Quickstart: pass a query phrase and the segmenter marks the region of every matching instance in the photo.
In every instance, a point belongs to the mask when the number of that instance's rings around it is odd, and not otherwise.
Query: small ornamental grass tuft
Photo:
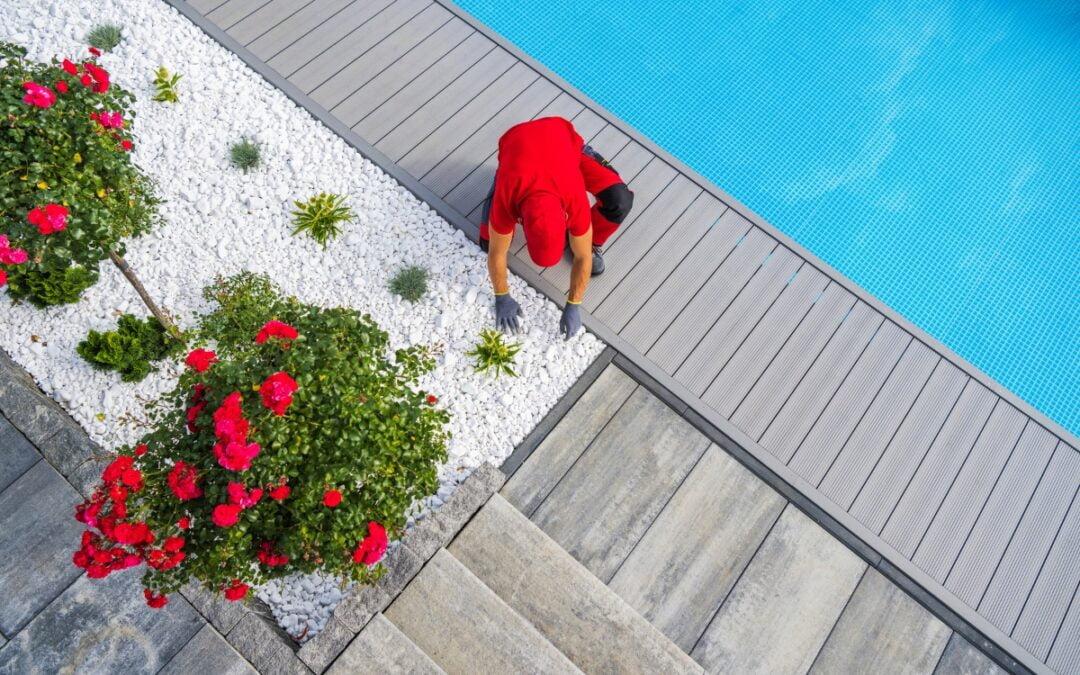
[[[246,138],[243,139],[230,146],[230,161],[234,167],[240,169],[246,173],[260,165],[261,159],[261,150],[259,144]]]
[[[344,205],[345,197],[325,192],[314,196],[305,202],[293,202],[297,208],[292,213],[294,220],[294,226],[293,235],[305,232],[313,238],[325,249],[328,241],[340,235],[342,231],[340,224],[354,220],[356,216],[351,209]]]
[[[493,329],[485,329],[480,335],[480,340],[471,351],[466,352],[467,356],[475,357],[475,370],[482,373],[493,372],[495,377],[504,374],[514,377],[518,375],[512,368],[516,354],[521,350],[521,343],[507,343],[503,333]]]
[[[86,36],[86,43],[105,52],[110,52],[123,40],[122,27],[114,24],[102,24],[94,27]]]
[[[429,273],[427,269],[421,266],[409,266],[399,270],[389,283],[389,290],[394,294],[410,302],[414,303],[421,299],[426,292]]]
[[[178,74],[171,75],[164,67],[159,67],[155,74],[155,78],[153,82],[156,92],[152,100],[159,102],[177,102],[178,96],[175,87],[182,76]]]
[[[183,343],[171,337],[154,317],[142,320],[129,313],[119,317],[117,330],[101,332],[91,330],[86,339],[77,346],[77,353],[95,368],[101,370],[112,370],[120,373],[122,381],[129,382],[141,381],[154,369],[150,363],[178,353]]]

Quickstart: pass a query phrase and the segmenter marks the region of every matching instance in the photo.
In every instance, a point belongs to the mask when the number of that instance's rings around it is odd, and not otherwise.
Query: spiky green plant
[[[493,329],[486,329],[480,333],[480,341],[465,355],[475,357],[474,369],[478,372],[485,373],[492,372],[496,378],[501,374],[505,374],[515,378],[517,375],[513,368],[515,356],[521,349],[521,343],[508,343],[503,333]]]
[[[142,320],[129,313],[119,317],[117,330],[101,332],[91,330],[84,341],[80,342],[76,349],[79,355],[96,369],[118,371],[123,382],[133,382],[143,380],[153,369],[151,362],[176,354],[183,346],[182,342],[171,337],[154,317]]]
[[[296,210],[292,212],[294,223],[293,236],[305,231],[325,249],[328,241],[340,235],[342,231],[340,224],[355,219],[355,215],[351,209],[343,204],[346,197],[324,192],[310,198],[305,202],[295,201]]]
[[[90,45],[99,49],[105,52],[110,52],[123,40],[122,27],[114,24],[101,24],[94,27],[86,36],[86,42]]]
[[[153,83],[156,93],[152,100],[159,102],[177,102],[178,96],[175,87],[182,76],[178,74],[171,75],[165,67],[160,67],[156,72]]]
[[[251,170],[258,167],[261,161],[261,149],[259,144],[247,138],[243,138],[230,146],[230,160],[233,166],[240,169],[246,173]]]
[[[410,302],[415,303],[426,293],[429,274],[428,270],[421,266],[408,266],[399,270],[389,283],[389,290],[394,294]]]

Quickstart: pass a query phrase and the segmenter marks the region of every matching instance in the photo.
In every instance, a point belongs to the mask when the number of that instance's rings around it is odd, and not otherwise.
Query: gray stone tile
[[[51,436],[69,420],[57,404],[43,394],[25,371],[0,350],[0,410],[16,428],[20,430],[32,444],[37,445]]]
[[[323,629],[313,638],[302,645],[296,655],[315,672],[321,672],[333,662],[355,636],[356,632],[332,615]]]
[[[426,562],[439,548],[445,547],[457,532],[450,529],[450,524],[446,517],[441,517],[439,512],[426,517],[404,536],[402,543],[410,549],[421,560]]]
[[[75,471],[79,466],[95,455],[103,455],[102,451],[77,424],[62,413],[63,420],[55,433],[37,443],[37,447],[44,457],[64,475],[68,475]]]
[[[496,673],[579,673],[578,669],[531,625],[509,607],[445,549],[440,549],[424,569],[386,611],[386,617],[446,672],[475,672],[479,663],[482,671]]]
[[[67,475],[67,479],[83,497],[89,498],[101,481],[101,474],[109,463],[103,459],[92,457],[81,464]]]
[[[354,632],[360,632],[373,616],[386,608],[391,603],[391,598],[377,586],[371,586],[364,586],[356,589],[342,600],[335,610],[333,616],[344,624]]]
[[[639,387],[530,519],[603,581],[607,582],[648,528],[709,444],[709,440],[647,390]]]
[[[797,509],[789,504],[692,652],[693,658],[710,672],[737,673],[804,673],[810,667],[867,566],[841,543]],[[882,672],[860,668],[855,671],[841,669],[828,672]]]
[[[287,636],[270,624],[271,619],[264,618],[253,612],[247,612],[237,624],[227,635],[228,642],[245,658],[253,664],[260,673],[266,673],[273,668],[280,667],[282,660],[287,661],[286,657],[296,658]]]
[[[196,610],[205,618],[219,631],[224,634],[228,634],[250,610],[243,602],[234,602],[226,600],[220,593],[212,593],[196,580],[190,580],[180,591]]]
[[[992,661],[981,651],[957,633],[953,633],[934,671],[934,675],[1005,675],[1005,671]]]
[[[0,491],[2,491],[39,460],[41,456],[23,435],[4,417],[0,415]]]
[[[210,625],[204,625],[188,644],[160,671],[160,675],[192,675],[198,673],[206,675],[256,675],[257,671]]]
[[[328,675],[351,675],[355,673],[378,673],[386,675],[436,675],[444,673],[435,663],[406,636],[381,614],[377,614],[335,662],[328,672]]]
[[[530,517],[636,388],[637,384],[617,366],[610,364],[523,464],[503,488],[502,495],[523,513]]]
[[[784,507],[785,499],[716,445],[711,446],[610,582],[611,588],[684,650],[690,652]]]
[[[405,546],[399,545],[388,552],[382,562],[387,571],[375,584],[390,598],[395,598],[412,579],[425,563],[417,555]]]
[[[472,520],[450,547],[450,552],[513,610],[531,624],[584,672],[665,673],[701,673],[701,668],[686,654],[503,498],[495,496]]]
[[[78,547],[83,526],[73,519],[74,506],[83,499],[46,461],[39,461],[0,494],[0,599],[0,631],[7,635],[14,635],[83,572],[72,563],[71,556]]]
[[[133,673],[154,673],[174,658],[205,623],[181,595],[173,594],[164,609],[152,609],[146,605],[142,595],[141,575],[136,569],[97,580],[82,576],[28,624],[0,653],[0,672],[10,673],[56,672]]]
[[[877,672],[928,674],[933,672],[950,636],[951,630],[897,586],[875,569],[869,569],[816,659],[812,673]]]
[[[490,497],[501,488],[505,480],[505,475],[497,468],[486,461],[472,473],[456,488],[447,501],[438,511],[443,526],[450,532],[457,532]]]

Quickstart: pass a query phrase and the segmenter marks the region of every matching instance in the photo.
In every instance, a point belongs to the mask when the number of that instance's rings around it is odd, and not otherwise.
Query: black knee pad
[[[603,190],[596,195],[599,212],[608,220],[617,225],[623,222],[632,208],[634,195],[624,183],[618,183]]]

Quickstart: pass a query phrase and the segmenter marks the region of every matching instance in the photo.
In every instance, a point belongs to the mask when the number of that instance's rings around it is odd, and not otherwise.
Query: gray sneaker
[[[605,265],[603,257],[603,251],[602,247],[593,244],[592,249],[592,269],[591,276],[600,276],[605,270]]]

